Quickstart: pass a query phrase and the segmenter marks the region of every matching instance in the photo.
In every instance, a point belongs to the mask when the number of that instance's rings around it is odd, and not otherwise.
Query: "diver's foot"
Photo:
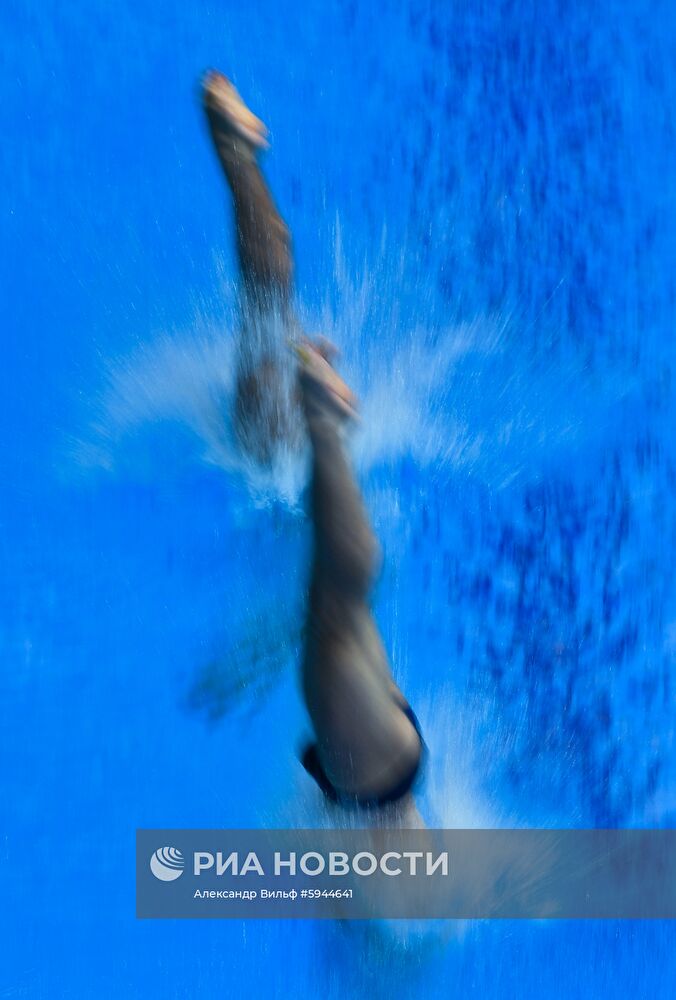
[[[235,139],[243,140],[253,150],[269,148],[268,131],[264,123],[250,111],[231,82],[220,72],[212,70],[205,74],[202,81],[202,97],[204,108],[212,128],[223,136],[229,134]]]
[[[357,398],[334,369],[331,362],[337,354],[336,347],[323,337],[313,342],[304,338],[293,346],[299,362],[299,381],[306,417],[310,423],[315,416],[336,416],[340,421],[355,420],[357,415]]]

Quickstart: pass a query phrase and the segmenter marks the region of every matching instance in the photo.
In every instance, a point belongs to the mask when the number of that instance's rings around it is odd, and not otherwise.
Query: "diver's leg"
[[[219,72],[206,75],[203,86],[203,102],[214,147],[232,194],[241,282],[242,329],[238,363],[235,422],[241,445],[265,462],[271,457],[273,445],[282,439],[289,441],[293,437],[294,407],[283,365],[286,339],[294,322],[291,309],[293,267],[289,232],[276,207],[258,163],[258,152],[267,146],[265,126],[246,107],[233,86]]]
[[[236,227],[238,253],[244,290],[250,300],[248,304],[266,308],[288,305],[292,289],[292,263],[289,232],[275,204],[258,163],[258,153],[267,146],[267,128],[246,107],[235,89],[222,74],[211,72],[204,79],[204,106],[214,147],[232,193]]]
[[[303,667],[303,688],[306,704],[316,732],[318,756],[327,775],[338,791],[376,798],[397,785],[414,768],[422,753],[419,735],[401,707],[404,700],[393,681],[382,643],[367,602],[378,550],[363,504],[343,447],[340,413],[327,397],[325,387],[301,381],[313,458],[311,504],[315,549],[309,604],[307,643]]]

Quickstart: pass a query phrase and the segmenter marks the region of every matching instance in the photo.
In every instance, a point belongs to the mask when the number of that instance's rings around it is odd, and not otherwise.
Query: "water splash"
[[[332,295],[318,311],[300,310],[304,328],[321,331],[341,347],[341,370],[361,397],[361,420],[352,440],[355,459],[363,474],[380,465],[408,459],[420,467],[444,466],[498,489],[523,475],[536,476],[555,456],[559,460],[574,448],[598,447],[641,403],[642,383],[637,372],[621,370],[599,379],[577,355],[534,360],[520,329],[518,315],[487,317],[443,327],[409,326],[394,308],[382,306],[400,271],[386,259],[355,281],[342,260],[338,238]],[[80,467],[122,473],[141,468],[152,476],[161,425],[174,424],[177,441],[183,431],[189,434],[188,460],[211,464],[246,482],[254,498],[262,502],[274,497],[296,505],[307,477],[307,455],[290,448],[279,448],[271,468],[262,471],[239,450],[232,430],[236,353],[233,321],[197,318],[194,331],[162,334],[129,355],[107,362],[88,427],[77,439],[72,451]],[[290,352],[284,358],[286,379],[292,377],[293,359]],[[186,458],[177,449],[171,458],[179,465]]]

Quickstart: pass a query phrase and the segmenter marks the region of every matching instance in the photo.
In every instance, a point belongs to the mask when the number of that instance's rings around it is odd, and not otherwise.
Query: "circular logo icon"
[[[158,879],[164,881],[172,881],[178,878],[182,874],[185,864],[182,853],[178,849],[171,847],[164,847],[155,851],[150,860],[150,868],[154,876]]]

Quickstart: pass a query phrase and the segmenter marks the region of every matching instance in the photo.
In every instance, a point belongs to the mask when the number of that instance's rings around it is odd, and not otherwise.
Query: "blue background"
[[[4,921],[0,995],[40,997],[333,996],[558,996],[674,995],[674,930],[667,924],[488,924],[428,930],[259,922],[138,923],[134,916],[134,832],[137,827],[307,826],[322,822],[321,804],[294,757],[307,726],[294,678],[308,536],[297,482],[251,483],[219,436],[227,409],[235,275],[226,198],[198,108],[197,80],[210,64],[227,71],[273,132],[266,170],[295,238],[299,309],[343,346],[345,369],[364,398],[365,425],[354,446],[357,465],[386,558],[375,601],[398,679],[423,719],[432,755],[421,810],[435,825],[671,826],[676,816],[673,724],[675,484],[673,433],[676,15],[667,0],[566,4],[559,1],[260,3],[26,1],[2,10],[2,275],[5,324],[0,452],[2,465],[2,893]]]

